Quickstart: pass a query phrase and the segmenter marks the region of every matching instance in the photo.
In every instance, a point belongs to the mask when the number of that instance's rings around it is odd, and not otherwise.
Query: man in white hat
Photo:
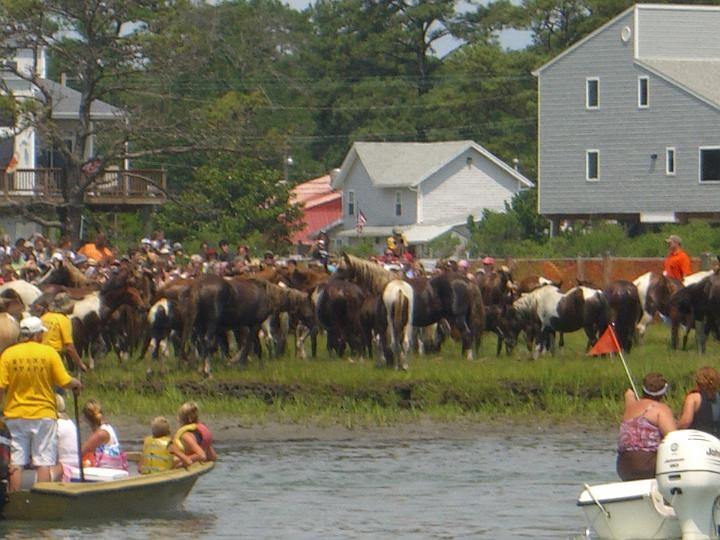
[[[74,346],[72,324],[68,315],[73,312],[74,303],[67,292],[61,292],[55,295],[50,305],[48,311],[41,316],[42,323],[47,329],[43,335],[42,343],[50,346],[58,353],[65,356],[71,360],[77,369],[84,371],[88,370]]]
[[[691,273],[691,266],[689,257],[686,252],[682,249],[682,241],[679,236],[674,234],[665,239],[668,246],[668,254],[664,262],[664,275],[667,277],[680,281],[680,282]]]
[[[21,485],[22,469],[31,462],[37,469],[37,482],[50,481],[51,467],[57,463],[57,413],[54,386],[72,389],[77,397],[82,386],[79,380],[71,377],[66,370],[58,353],[50,347],[41,343],[43,333],[46,329],[38,317],[27,317],[20,322],[21,342],[5,349],[0,358],[0,400],[5,397],[4,415],[12,437],[9,491],[18,491]]]

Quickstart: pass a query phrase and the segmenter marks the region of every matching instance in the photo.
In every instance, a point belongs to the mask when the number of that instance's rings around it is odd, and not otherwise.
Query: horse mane
[[[374,262],[364,260],[350,254],[344,253],[343,260],[345,264],[345,268],[351,273],[356,281],[376,293],[381,293],[386,285],[391,281],[398,279],[394,274]]]
[[[63,265],[66,269],[69,277],[71,281],[72,286],[77,287],[82,287],[86,286],[90,284],[91,280],[73,264],[68,260],[63,261]]]

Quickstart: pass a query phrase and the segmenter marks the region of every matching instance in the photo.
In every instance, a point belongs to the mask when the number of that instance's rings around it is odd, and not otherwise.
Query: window
[[[648,77],[643,76],[638,78],[638,108],[645,108],[649,107],[649,81]]]
[[[588,150],[586,153],[586,180],[599,180],[599,150]]]
[[[599,108],[599,78],[586,78],[586,109],[595,109]]]
[[[396,191],[395,194],[395,215],[397,216],[401,216],[402,214],[402,204],[401,191]]]
[[[355,192],[353,191],[348,191],[347,194],[347,214],[350,215],[354,215],[355,213]]]
[[[706,148],[700,148],[700,182],[720,182],[720,147],[708,147]]]
[[[676,175],[676,162],[675,155],[676,157],[675,148],[669,147],[666,150],[666,175]]]

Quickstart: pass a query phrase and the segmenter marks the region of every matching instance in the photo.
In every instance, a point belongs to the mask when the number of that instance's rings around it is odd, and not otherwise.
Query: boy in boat
[[[181,426],[176,433],[169,448],[170,452],[175,456],[175,467],[187,467],[194,462],[215,461],[217,456],[212,445],[212,435],[208,427],[199,421],[199,408],[195,402],[185,402],[178,410],[177,417]]]
[[[174,468],[173,457],[168,448],[171,442],[170,433],[170,426],[168,420],[162,416],[157,416],[151,423],[151,431],[152,435],[147,436],[144,440],[140,470],[141,474],[149,474]]]

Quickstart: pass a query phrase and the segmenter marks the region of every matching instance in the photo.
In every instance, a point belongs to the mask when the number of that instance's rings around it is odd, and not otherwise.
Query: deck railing
[[[85,193],[85,202],[89,204],[104,205],[156,205],[164,203],[166,199],[166,175],[164,170],[153,169],[114,170],[110,169],[105,171]],[[55,203],[62,201],[63,170],[52,168],[39,168],[37,169],[19,169],[12,173],[0,172],[0,197],[7,202],[12,201],[19,202],[29,200],[40,202],[45,201]]]

